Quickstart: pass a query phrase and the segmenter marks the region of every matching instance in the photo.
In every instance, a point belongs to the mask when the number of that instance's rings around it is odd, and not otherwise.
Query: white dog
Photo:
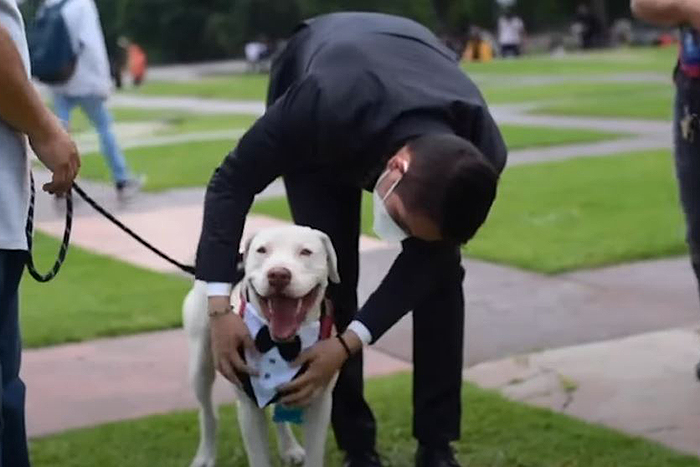
[[[280,377],[269,373],[282,362],[282,348],[260,349],[258,334],[265,335],[269,346],[293,342],[304,351],[321,337],[321,330],[331,332],[327,322],[321,323],[325,292],[329,282],[339,282],[336,254],[327,234],[305,227],[289,226],[261,231],[247,241],[244,251],[245,276],[232,293],[233,312],[241,313],[262,356],[245,351],[246,361],[257,368],[261,375],[249,378],[248,389],[254,389],[254,397],[237,388],[238,418],[249,462],[252,467],[267,467],[271,465],[268,435],[268,424],[264,408],[273,396]],[[200,406],[200,443],[191,467],[214,467],[216,458],[216,416],[212,400],[212,388],[216,373],[212,355],[205,283],[197,280],[183,303],[184,326],[190,343],[190,379]],[[276,423],[280,455],[284,463],[316,467],[323,466],[324,449],[330,418],[334,378],[323,392],[316,395],[310,405],[303,410],[304,449],[296,440],[288,423]],[[287,368],[280,372],[282,379],[299,370]]]

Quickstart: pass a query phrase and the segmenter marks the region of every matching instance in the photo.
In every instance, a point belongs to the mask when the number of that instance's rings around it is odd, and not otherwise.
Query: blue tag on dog
[[[303,413],[302,409],[298,408],[294,408],[286,407],[280,404],[275,404],[273,411],[273,421],[276,423],[280,423],[287,422],[297,424],[299,425],[303,423]]]

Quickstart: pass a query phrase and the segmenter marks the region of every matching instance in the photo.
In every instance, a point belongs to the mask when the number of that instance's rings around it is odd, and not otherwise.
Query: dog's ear
[[[251,245],[254,238],[255,238],[256,234],[252,234],[245,240],[242,255],[243,262],[245,265],[249,251]]]
[[[337,284],[341,282],[341,280],[338,271],[337,261],[337,257],[336,253],[329,236],[322,232],[318,232],[326,251],[327,262],[328,276],[330,281]]]

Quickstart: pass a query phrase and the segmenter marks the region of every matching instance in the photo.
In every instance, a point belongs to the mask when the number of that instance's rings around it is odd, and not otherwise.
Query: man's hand
[[[240,388],[241,384],[236,375],[236,371],[256,376],[258,371],[246,365],[238,350],[244,347],[252,351],[256,351],[253,339],[243,321],[236,313],[228,313],[214,316],[210,318],[212,349],[216,369],[228,380]],[[210,297],[209,302],[210,310],[217,310],[217,307],[228,307],[228,297]]]
[[[64,194],[70,191],[74,180],[78,173],[80,166],[80,160],[76,145],[57,119],[51,115],[43,125],[28,134],[30,145],[39,159],[52,173],[52,181],[43,186],[44,191],[54,194]]]
[[[694,29],[700,31],[700,3],[696,0],[684,0],[684,9],[686,13],[687,17],[687,21],[692,25]]]
[[[314,397],[328,385],[333,377],[340,369],[349,357],[345,349],[337,338],[330,338],[319,342],[302,353],[292,365],[301,366],[308,364],[307,370],[300,376],[291,382],[279,387],[278,390],[283,396],[280,401],[284,405],[303,407],[307,406]],[[342,336],[353,353],[362,349],[362,343],[355,333],[347,330]]]
[[[695,29],[700,30],[700,3],[696,0],[631,0],[631,7],[634,14],[639,18],[649,22],[666,26],[678,26],[686,23],[692,25]]]

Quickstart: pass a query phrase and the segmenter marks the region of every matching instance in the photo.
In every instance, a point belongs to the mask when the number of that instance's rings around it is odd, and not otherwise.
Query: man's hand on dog
[[[279,387],[278,391],[284,395],[279,401],[286,406],[302,407],[307,406],[315,396],[327,386],[333,377],[340,369],[348,358],[348,354],[338,339],[332,338],[318,342],[312,347],[301,353],[293,365],[300,367],[308,363],[308,369],[300,376],[289,383]],[[346,331],[343,336],[349,347],[353,353],[360,350],[362,346],[360,339],[351,331]]]
[[[253,339],[242,319],[234,313],[226,313],[210,318],[212,349],[216,369],[228,380],[241,388],[241,384],[236,375],[236,371],[253,375],[258,375],[257,371],[247,365],[239,353],[239,349],[246,348],[256,351]],[[209,303],[210,309],[228,306],[228,298],[217,301],[218,297],[210,297]]]

